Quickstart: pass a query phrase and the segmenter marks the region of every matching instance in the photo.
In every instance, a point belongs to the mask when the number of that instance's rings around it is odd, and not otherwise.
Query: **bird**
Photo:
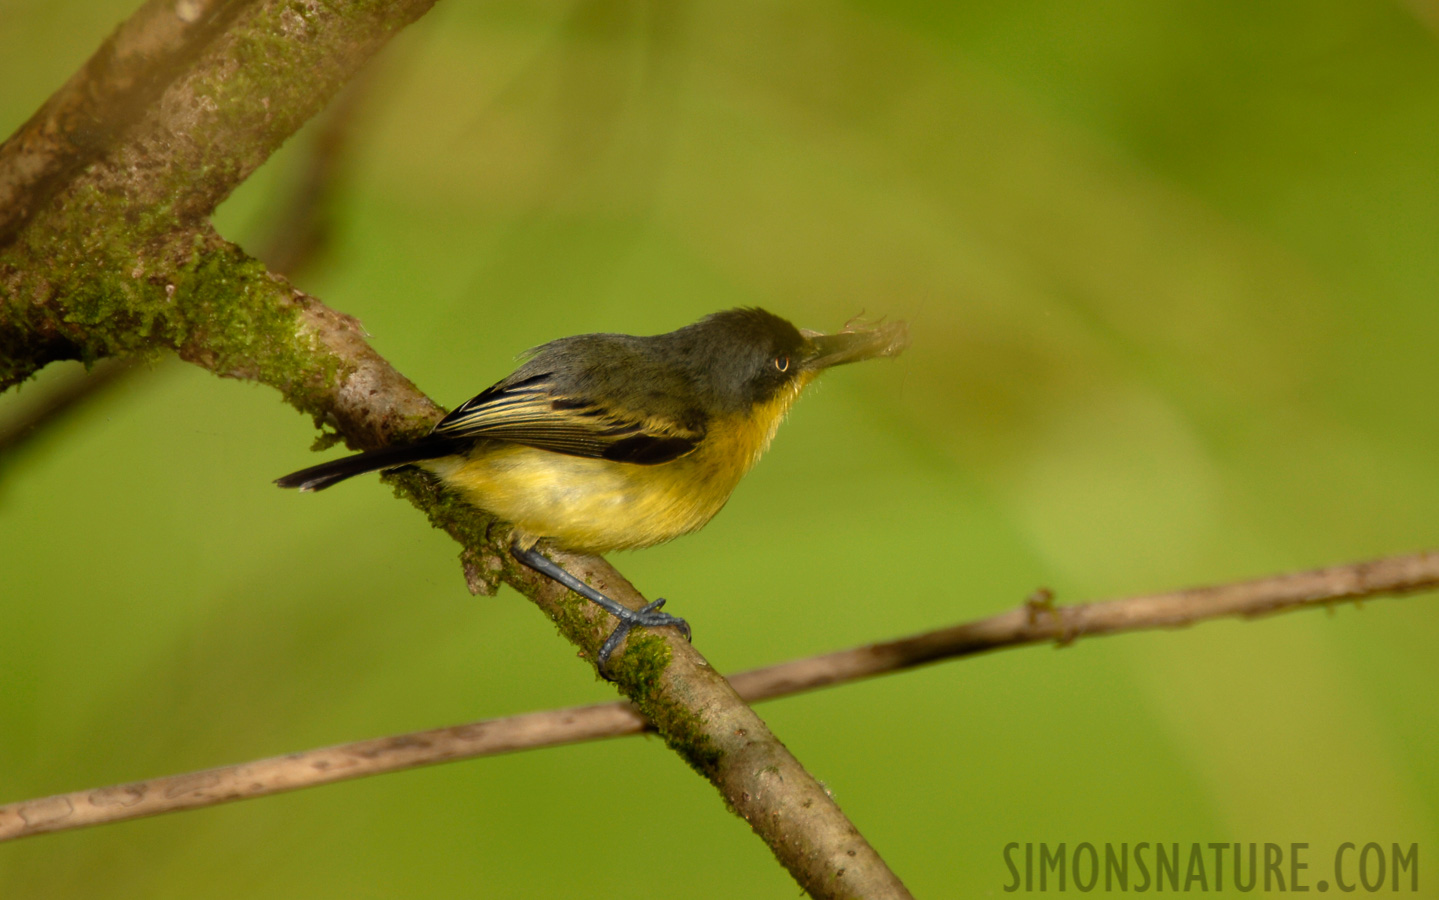
[[[653,546],[699,530],[719,512],[746,473],[757,463],[798,396],[826,368],[867,359],[896,356],[909,345],[905,322],[852,325],[832,334],[802,329],[766,310],[750,307],[717,312],[671,332],[646,336],[600,333],[563,337],[529,350],[512,374],[455,408],[424,437],[316,465],[276,479],[279,486],[317,492],[358,474],[412,465],[425,469],[467,502],[512,525],[510,551],[517,560],[599,605],[619,621],[597,655],[598,671],[607,678],[610,656],[633,627],[676,627],[689,639],[688,622],[660,610],[663,598],[632,611],[577,578],[538,549],[541,540],[568,551],[595,554]]]

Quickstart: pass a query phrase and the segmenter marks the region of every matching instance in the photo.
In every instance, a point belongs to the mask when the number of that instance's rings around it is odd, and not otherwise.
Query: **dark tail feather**
[[[459,449],[455,441],[443,439],[422,439],[412,443],[386,447],[327,462],[292,473],[276,480],[277,485],[287,488],[297,488],[303,492],[318,491],[356,475],[450,455]]]

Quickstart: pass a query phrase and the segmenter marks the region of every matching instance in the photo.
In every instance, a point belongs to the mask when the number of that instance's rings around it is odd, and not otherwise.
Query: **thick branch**
[[[198,55],[250,0],[149,0],[111,35],[79,71],[0,147],[0,247],[7,243],[32,215],[80,169],[110,147],[125,128],[134,123],[165,88],[185,72]]]
[[[0,390],[24,378],[51,359],[171,351],[218,374],[268,383],[358,447],[372,447],[422,434],[438,417],[439,409],[368,346],[355,322],[296,291],[213,233],[203,219],[393,33],[427,8],[433,0],[400,0],[379,4],[352,0],[321,4],[255,0],[167,88],[138,124],[32,214],[0,258]],[[906,897],[908,893],[827,794],[692,646],[673,635],[637,634],[613,674],[671,747],[714,783],[812,896]],[[393,476],[403,493],[462,544],[466,578],[475,590],[490,590],[502,578],[538,603],[591,658],[611,623],[591,605],[513,561],[490,533],[495,523],[415,474]],[[602,559],[565,556],[566,567],[621,601],[638,608],[644,600]]]
[[[198,318],[225,314],[239,285],[215,282],[205,250],[224,249],[211,239],[204,217],[329,99],[382,45],[431,6],[434,0],[339,0],[326,4],[270,0],[234,0],[221,6],[226,26],[191,57],[195,41],[181,41],[187,50],[161,58],[163,74],[127,76],[137,83],[166,85],[125,130],[96,133],[87,148],[89,163],[78,169],[68,162],[44,181],[45,206],[28,210],[24,225],[0,251],[0,390],[22,380],[53,359],[86,359],[177,349],[203,325]],[[0,182],[25,182],[25,157],[12,155],[0,171]],[[226,341],[243,343],[248,322],[225,321]],[[82,71],[65,91],[83,96],[96,85]],[[123,25],[117,35],[149,34],[154,25]],[[142,8],[141,19],[165,16],[163,3]],[[178,59],[183,64],[178,74],[164,68]],[[174,9],[191,9],[191,0],[177,0]],[[243,276],[250,282],[264,273],[253,269]],[[251,344],[270,339],[261,329]],[[13,139],[26,146],[25,128]]]
[[[1078,637],[1182,626],[1226,616],[1259,617],[1352,599],[1397,595],[1439,588],[1439,550],[1177,592],[1061,607],[1033,602],[1007,613],[890,642],[872,644],[741,673],[729,679],[746,702],[757,702],[989,651],[1053,641],[1067,646]],[[346,744],[198,772],[37,799],[0,807],[0,841],[218,804],[444,762],[641,733],[654,727],[631,703],[613,702],[521,715]]]
[[[262,260],[272,269],[292,280],[310,269],[318,260],[331,239],[332,217],[329,208],[336,189],[335,183],[352,137],[354,119],[375,79],[362,73],[325,113],[323,125],[308,152],[299,183],[290,194],[282,213],[269,228]],[[46,385],[39,398],[8,420],[0,421],[0,477],[5,476],[5,463],[14,460],[21,449],[71,414],[117,386],[148,370],[144,367],[125,360],[112,359],[100,361],[90,370],[69,372],[62,381]]]

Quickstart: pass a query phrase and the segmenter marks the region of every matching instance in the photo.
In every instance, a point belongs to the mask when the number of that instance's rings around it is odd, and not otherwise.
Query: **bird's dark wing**
[[[543,372],[501,382],[456,408],[434,428],[433,437],[499,439],[566,454],[648,465],[667,462],[693,451],[705,434],[703,417],[655,411],[642,414],[605,405],[578,392],[561,390],[553,373]]]

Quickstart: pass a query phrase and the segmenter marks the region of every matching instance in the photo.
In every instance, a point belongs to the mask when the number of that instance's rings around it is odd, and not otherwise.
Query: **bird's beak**
[[[805,367],[815,371],[834,366],[873,358],[898,356],[909,344],[908,325],[901,321],[853,327],[846,326],[845,330],[832,335],[808,330],[801,331],[809,346],[804,363]]]

